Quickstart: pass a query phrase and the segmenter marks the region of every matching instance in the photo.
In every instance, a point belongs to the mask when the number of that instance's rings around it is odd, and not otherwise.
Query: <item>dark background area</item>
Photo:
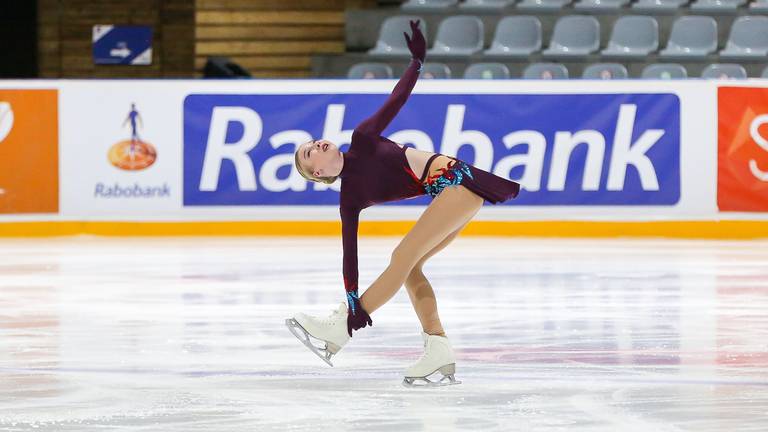
[[[0,78],[34,78],[38,77],[37,52],[37,2],[26,0],[3,0],[0,6],[0,56]]]

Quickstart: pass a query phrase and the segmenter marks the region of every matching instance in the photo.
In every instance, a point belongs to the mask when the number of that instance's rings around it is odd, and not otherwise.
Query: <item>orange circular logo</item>
[[[108,153],[108,158],[111,164],[120,169],[132,171],[145,169],[153,164],[157,157],[157,153],[154,147],[149,143],[138,140],[125,140],[117,143],[112,146]]]

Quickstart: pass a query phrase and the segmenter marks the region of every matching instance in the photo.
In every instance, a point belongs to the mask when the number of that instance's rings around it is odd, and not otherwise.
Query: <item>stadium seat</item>
[[[532,63],[524,69],[522,77],[524,79],[568,79],[569,75],[567,68],[563,65],[558,63]]]
[[[423,79],[450,79],[452,75],[450,68],[446,65],[442,63],[425,63],[422,67],[422,69],[420,77]]]
[[[352,79],[382,79],[393,78],[393,70],[388,64],[382,63],[359,63],[352,66],[348,71],[347,78]]]
[[[706,16],[683,16],[675,20],[671,32],[666,48],[660,52],[660,56],[667,58],[679,57],[691,58],[704,57],[716,51],[717,45],[717,26],[716,22],[712,17]]]
[[[768,13],[768,0],[756,0],[749,5],[750,12],[753,12]]]
[[[575,9],[580,10],[590,11],[601,10],[620,9],[626,5],[630,3],[630,0],[579,0],[574,6]]]
[[[761,78],[768,78],[768,65],[767,67],[763,69],[761,76]]]
[[[403,36],[403,32],[410,34],[409,20],[421,20],[420,27],[426,38],[427,32],[426,22],[418,16],[413,16],[403,15],[390,17],[382,23],[378,39],[374,47],[367,52],[372,55],[383,56],[410,56],[410,52],[406,44],[405,38]]]
[[[496,26],[494,38],[489,49],[483,51],[486,55],[515,57],[513,56],[527,56],[534,52],[541,50],[542,40],[542,32],[541,23],[538,18],[531,16],[526,16],[518,15],[516,16],[508,16],[502,19]]]
[[[459,4],[459,9],[463,11],[472,12],[477,11],[482,12],[499,11],[514,4],[516,0],[466,0]]]
[[[469,65],[464,73],[464,79],[510,79],[510,71],[504,64],[498,63],[477,63]]]
[[[768,56],[768,17],[762,16],[742,16],[735,20],[731,28],[726,46],[720,53],[720,57],[724,59],[738,59],[764,57]]]
[[[590,65],[583,71],[582,78],[585,79],[600,79],[604,80],[615,79],[624,79],[628,78],[628,71],[624,65],[617,63],[599,63]]]
[[[608,46],[600,53],[604,56],[609,57],[643,57],[658,49],[659,41],[659,36],[658,23],[653,17],[645,16],[622,16],[614,24]]]
[[[556,21],[549,48],[542,53],[548,57],[570,57],[587,55],[598,50],[600,41],[600,28],[598,20],[594,16],[573,15],[561,17]]]
[[[741,65],[735,64],[711,64],[704,69],[701,74],[701,77],[707,79],[746,79],[747,75],[746,70]]]
[[[673,12],[689,3],[689,0],[639,0],[632,5],[632,9],[638,12],[661,13],[668,13]]]
[[[550,12],[559,10],[570,4],[572,0],[524,0],[517,4],[517,9],[523,11],[528,11],[536,13],[544,11]]]
[[[695,0],[697,1],[691,4],[690,8],[692,12],[715,12],[719,13],[732,12],[736,12],[740,6],[746,4],[747,0]]]
[[[474,16],[451,16],[443,20],[439,25],[433,48],[427,51],[429,56],[469,56],[482,50],[484,41],[484,33],[483,22],[478,18]]]
[[[431,11],[447,10],[452,8],[458,4],[458,0],[409,0],[401,5],[401,9],[405,11],[418,11],[433,10]]]
[[[687,71],[683,65],[671,63],[658,63],[656,64],[650,64],[644,67],[641,73],[641,79],[686,79],[688,76]]]

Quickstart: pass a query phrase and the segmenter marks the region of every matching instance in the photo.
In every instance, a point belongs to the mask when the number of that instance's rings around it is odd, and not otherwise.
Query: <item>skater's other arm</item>
[[[412,33],[412,38],[404,33],[412,58],[408,67],[396,85],[391,94],[379,110],[373,115],[359,124],[356,129],[361,132],[378,135],[386,128],[407,100],[418,78],[426,53],[426,42],[422,33],[419,27],[419,20],[410,22]]]
[[[352,331],[365,327],[372,324],[372,320],[368,313],[363,309],[358,296],[358,271],[357,242],[358,226],[360,209],[342,205],[340,209],[342,224],[343,258],[343,273],[348,305],[347,327],[347,331],[350,337],[352,336]]]
[[[357,293],[358,285],[358,269],[357,246],[357,241],[359,217],[360,210],[352,207],[341,205],[340,211],[342,226],[343,262],[343,275],[345,288],[348,293],[352,292]]]

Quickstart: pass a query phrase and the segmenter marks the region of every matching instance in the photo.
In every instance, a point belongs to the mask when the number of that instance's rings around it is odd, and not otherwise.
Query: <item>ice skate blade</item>
[[[311,351],[333,368],[334,366],[330,360],[335,353],[338,352],[339,348],[332,344],[321,341],[327,346],[324,348],[320,348],[313,345],[310,338],[314,338],[293,318],[285,319],[285,323],[291,333]]]
[[[454,375],[456,372],[456,363],[452,363],[440,367],[436,370],[426,376],[420,377],[407,377],[403,378],[403,385],[407,387],[439,387],[443,386],[461,384],[461,381],[456,381]],[[433,381],[428,378],[439,372],[442,377],[437,381]]]
[[[441,367],[429,374],[423,377],[405,377],[402,384],[407,387],[434,387],[461,384],[461,381],[457,381],[454,376],[455,372],[455,362]],[[443,377],[437,381],[430,380],[429,377],[439,372]]]
[[[462,382],[455,379],[454,375],[447,375],[442,377],[439,381],[432,381],[425,377],[405,377],[402,383],[404,387],[411,388],[416,388],[439,387],[462,384]]]

